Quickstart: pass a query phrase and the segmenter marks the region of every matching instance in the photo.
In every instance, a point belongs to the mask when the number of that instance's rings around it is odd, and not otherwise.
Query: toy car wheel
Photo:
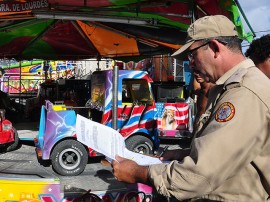
[[[153,142],[148,138],[144,136],[135,135],[127,139],[125,142],[127,149],[128,149],[135,152],[143,154],[153,154]]]
[[[19,146],[19,138],[17,130],[13,127],[14,133],[14,142],[8,144],[6,148],[6,151],[9,152],[14,150],[18,148]]]
[[[87,164],[88,160],[88,154],[86,148],[79,142],[75,140],[65,140],[56,145],[51,154],[51,157],[52,167],[55,172],[61,175],[68,176],[73,176],[78,175],[83,172]]]

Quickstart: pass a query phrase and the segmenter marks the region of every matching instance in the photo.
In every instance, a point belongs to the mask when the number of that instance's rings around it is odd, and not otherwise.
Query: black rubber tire
[[[64,176],[75,176],[81,174],[84,170],[88,162],[88,158],[89,156],[87,151],[85,147],[79,142],[75,140],[64,140],[55,146],[52,152],[50,157],[52,165],[53,170],[57,173]]]
[[[13,127],[14,133],[14,142],[10,143],[7,144],[6,151],[9,152],[17,149],[18,147],[19,149],[19,138],[17,130]]]
[[[125,142],[127,149],[128,149],[135,152],[148,155],[152,155],[153,153],[153,142],[148,138],[144,136],[139,135],[135,135],[130,137],[125,141]]]

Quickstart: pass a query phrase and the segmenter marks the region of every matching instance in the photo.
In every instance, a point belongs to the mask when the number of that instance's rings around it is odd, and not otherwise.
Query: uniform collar
[[[250,59],[245,59],[245,60],[241,62],[232,68],[228,71],[221,77],[216,81],[216,84],[218,85],[222,85],[239,69],[246,69],[250,67],[255,66],[254,62]]]

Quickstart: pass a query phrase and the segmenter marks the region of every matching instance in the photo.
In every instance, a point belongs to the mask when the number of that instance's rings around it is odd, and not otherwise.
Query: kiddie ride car
[[[152,80],[145,71],[119,70],[119,75],[115,78],[112,70],[98,71],[93,73],[91,79],[91,98],[86,104],[87,108],[85,110],[89,110],[89,119],[113,128],[115,123],[113,118],[116,113],[117,125],[117,129],[124,138],[127,149],[144,154],[152,154],[159,148],[159,136],[170,136],[179,137],[187,134],[183,132],[189,130],[189,104],[183,101],[179,102],[168,103],[159,101],[157,104],[154,98],[151,85]],[[59,174],[64,175],[77,175],[83,172],[88,161],[88,157],[98,156],[97,152],[78,141],[76,137],[76,107],[71,107],[61,104],[54,104],[46,100],[46,104],[42,106],[39,131],[37,138],[35,138],[36,151],[41,164],[49,161],[52,165],[53,170]],[[117,98],[115,102],[113,94],[113,88],[118,89]],[[116,110],[113,112],[112,108],[115,107],[116,102]]]
[[[0,151],[3,152],[8,152],[14,150],[18,147],[19,143],[19,139],[18,134],[16,130],[13,126],[11,122],[7,119],[5,117],[5,111],[4,109],[0,109]]]

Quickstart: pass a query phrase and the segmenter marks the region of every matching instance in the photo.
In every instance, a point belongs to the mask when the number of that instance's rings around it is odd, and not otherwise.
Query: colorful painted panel
[[[76,62],[70,61],[51,61],[47,64],[45,64],[45,61],[40,60],[36,61],[25,61],[21,63],[16,62],[9,65],[5,65],[1,66],[5,73],[1,79],[1,91],[11,94],[16,94],[21,93],[31,95],[36,95],[38,91],[40,83],[44,82],[45,78],[55,80],[61,78],[70,78],[75,76],[75,69],[77,65]]]

